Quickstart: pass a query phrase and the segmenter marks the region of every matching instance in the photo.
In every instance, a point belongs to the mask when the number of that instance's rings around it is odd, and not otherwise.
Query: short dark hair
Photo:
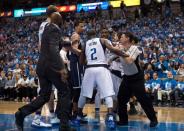
[[[89,29],[91,30],[87,31],[87,35],[89,39],[90,38],[94,36],[96,36],[96,32],[95,29]]]
[[[128,32],[126,32],[124,33],[126,37],[128,37],[130,42],[133,42],[135,38],[136,37],[132,34],[134,33]]]
[[[127,37],[128,37],[130,42],[131,42],[135,41],[133,42],[138,43],[138,38],[134,35],[132,34],[134,33],[128,32],[118,32],[118,39],[120,39],[123,34]]]
[[[80,20],[76,20],[74,23],[74,28],[78,26],[79,26],[80,23],[84,23],[84,21]]]
[[[107,28],[102,28],[101,31],[102,34],[104,30],[109,33],[109,32]]]
[[[125,32],[123,32],[118,32],[117,35],[119,40],[121,37],[124,33]]]
[[[153,75],[154,74],[156,74],[158,77],[158,72],[154,71]]]
[[[49,5],[46,10],[46,14],[49,18],[51,15],[51,14],[58,11],[57,7],[53,5]]]
[[[134,36],[133,40],[136,45],[139,41],[138,37],[136,36]]]

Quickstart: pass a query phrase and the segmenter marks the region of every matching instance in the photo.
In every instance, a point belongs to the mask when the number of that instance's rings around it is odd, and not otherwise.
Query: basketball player
[[[121,34],[120,43],[123,44],[124,48],[124,52],[129,56],[125,57],[121,57],[121,62],[123,66],[124,73],[123,80],[120,87],[118,97],[118,102],[119,104],[118,109],[118,113],[120,120],[117,124],[120,126],[127,126],[128,124],[127,105],[128,102],[133,93],[141,105],[150,121],[150,127],[154,127],[157,126],[158,123],[156,115],[150,98],[146,95],[144,83],[144,73],[139,64],[139,56],[141,53],[137,46],[134,45],[133,42],[132,43],[134,37],[132,33],[127,32],[123,34]],[[106,44],[112,52],[116,53],[118,56],[118,54],[123,51],[116,48],[111,47],[107,44]]]
[[[114,54],[115,53],[110,53],[112,54],[109,60],[109,64],[110,66],[109,68],[111,72],[112,82],[113,80],[113,85],[115,93],[115,96],[113,97],[114,103],[113,109],[115,114],[116,112],[117,114],[117,109],[118,103],[117,98],[119,90],[119,87],[121,83],[122,79],[122,77],[124,73],[121,62],[120,61],[120,57]],[[116,47],[120,49],[122,48],[122,44],[121,46],[118,41],[119,41],[117,34],[118,36],[117,32],[116,34],[115,32],[112,40],[112,43],[113,47]]]
[[[114,107],[113,111],[116,112],[117,108],[117,96],[119,89],[119,88],[121,81],[122,74],[121,63],[120,64],[119,59],[117,55],[115,55],[108,50],[106,49],[105,55],[106,55],[109,66],[109,68],[111,72],[111,76],[113,84],[114,92],[115,90],[115,95],[113,97],[113,105],[114,103],[113,109]],[[118,41],[117,34],[117,33],[114,34],[112,40],[112,43],[111,42],[110,40],[108,40],[110,35],[109,32],[106,28],[105,28],[101,30],[101,38],[102,38],[106,39],[109,43],[110,44],[114,46],[118,46],[117,41]],[[99,93],[97,93],[95,97],[95,116],[97,116],[98,118],[99,114],[98,116],[100,105],[101,102]],[[119,73],[117,76],[117,72]],[[117,44],[111,44],[114,43],[115,43]]]
[[[50,120],[50,124],[46,123],[42,121],[41,120],[41,110],[42,108],[37,111],[35,116],[32,122],[32,126],[37,127],[52,127],[52,124],[58,124],[60,122],[55,115],[54,110],[54,87],[53,85],[53,90],[51,94],[50,99],[48,103],[49,111],[50,111],[50,115],[51,119]],[[57,12],[57,8],[55,6],[51,5],[49,6],[48,7],[46,11],[48,18],[47,17],[46,21],[42,22],[39,29],[39,51],[41,47],[41,41],[42,35],[44,31],[45,27],[50,21],[50,17],[53,12]],[[39,94],[40,87],[39,86],[38,93]]]
[[[72,97],[73,107],[72,111],[73,113],[73,117],[76,117],[77,113],[77,105],[79,98],[81,90],[81,85],[83,74],[83,64],[82,66],[79,62],[79,55],[81,51],[82,45],[83,47],[83,42],[80,36],[81,33],[84,32],[84,22],[82,21],[76,21],[74,24],[75,31],[72,34],[71,38],[72,46],[74,46],[77,51],[73,52],[70,51],[68,57],[69,57],[70,65],[70,75],[72,83],[73,90],[72,91]]]
[[[109,72],[106,58],[105,53],[105,41],[108,45],[109,43],[109,42],[99,38],[96,38],[96,34],[95,30],[89,30],[88,33],[89,40],[87,41],[85,46],[81,53],[80,58],[80,60],[83,64],[86,59],[86,67],[84,77],[82,83],[81,92],[78,104],[78,112],[77,119],[72,122],[76,125],[80,125],[81,116],[83,108],[86,102],[86,98],[92,98],[93,92],[94,87],[96,87],[100,94],[101,99],[105,99],[106,104],[108,109],[108,113],[106,117],[106,125],[111,129],[115,129],[116,127],[115,118],[113,112],[113,101],[112,96],[115,94],[113,89],[113,85],[110,72]]]

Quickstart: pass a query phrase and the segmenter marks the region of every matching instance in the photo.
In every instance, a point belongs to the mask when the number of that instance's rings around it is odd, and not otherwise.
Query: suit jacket
[[[42,35],[41,46],[41,50],[37,66],[37,74],[43,76],[47,70],[52,70],[54,72],[60,71],[61,69],[65,68],[64,63],[61,57],[60,56],[59,52],[60,52],[59,46],[60,46],[61,33],[61,29],[57,26],[56,25],[51,23],[51,24],[46,25],[45,29]]]

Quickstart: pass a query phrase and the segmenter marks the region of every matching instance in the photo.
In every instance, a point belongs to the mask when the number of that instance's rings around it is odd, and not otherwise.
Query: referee
[[[157,119],[152,103],[151,99],[146,95],[144,83],[144,72],[141,68],[139,64],[139,57],[142,52],[138,49],[138,48],[133,42],[134,36],[132,33],[128,32],[124,33],[123,35],[123,33],[119,34],[120,38],[120,43],[123,44],[124,50],[123,52],[128,55],[126,56],[122,56],[121,54],[122,50],[116,48],[110,47],[108,47],[110,50],[118,55],[121,55],[121,62],[123,67],[124,73],[123,79],[121,84],[120,87],[118,95],[118,101],[119,105],[118,109],[118,113],[120,120],[117,124],[120,126],[124,126],[128,125],[127,102],[128,103],[131,96],[134,95],[140,103],[150,121],[150,127],[155,127],[158,123]]]

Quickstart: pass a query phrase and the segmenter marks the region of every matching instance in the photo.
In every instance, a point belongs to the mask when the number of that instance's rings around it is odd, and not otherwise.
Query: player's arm
[[[80,38],[79,34],[74,33],[71,37],[72,46],[70,50],[74,53],[79,56],[80,55],[82,51],[79,49],[78,49]]]
[[[79,48],[75,45],[72,45],[70,49],[70,51],[71,51],[77,55],[80,56],[82,52],[82,50],[78,49]]]
[[[80,64],[85,65],[86,65],[87,62],[86,61],[85,51],[86,50],[82,49],[79,59]]]
[[[101,38],[100,40],[102,44],[106,46],[106,48],[107,48],[112,52],[115,54],[116,54],[122,57],[126,57],[130,56],[121,50],[115,47],[114,47],[111,45],[109,43],[106,39]]]

